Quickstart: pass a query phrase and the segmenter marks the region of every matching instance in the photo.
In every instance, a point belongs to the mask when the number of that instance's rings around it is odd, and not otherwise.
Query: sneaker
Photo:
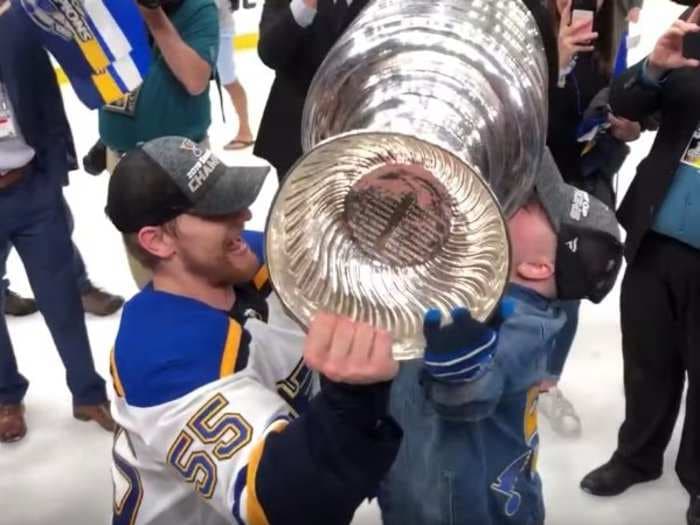
[[[563,394],[559,388],[553,387],[549,391],[540,393],[538,403],[538,407],[540,412],[549,422],[554,431],[558,434],[565,437],[576,437],[580,436],[582,428],[581,421],[572,404]]]
[[[11,290],[7,290],[5,301],[5,314],[15,316],[26,316],[34,313],[38,310],[35,299],[30,298],[25,298],[20,296]]]
[[[124,302],[122,297],[108,293],[92,285],[81,295],[82,304],[85,312],[98,316],[105,316],[112,315],[120,309]]]

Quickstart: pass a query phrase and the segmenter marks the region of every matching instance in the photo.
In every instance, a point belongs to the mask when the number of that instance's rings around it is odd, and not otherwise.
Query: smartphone
[[[700,34],[696,33],[688,33],[684,36],[683,43],[683,55],[685,58],[696,59],[700,60]]]
[[[578,22],[582,20],[586,20],[590,22],[590,26],[586,26],[587,30],[592,30],[594,17],[594,11],[590,10],[580,9],[574,9],[572,12],[572,16],[571,23],[573,24]]]
[[[570,23],[574,23],[580,20],[590,20],[590,31],[593,26],[593,21],[597,7],[597,0],[574,0],[572,7],[572,14]]]

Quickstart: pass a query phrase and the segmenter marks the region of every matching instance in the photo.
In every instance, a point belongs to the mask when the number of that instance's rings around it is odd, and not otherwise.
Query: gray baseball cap
[[[557,246],[555,275],[559,299],[588,299],[596,303],[600,302],[611,290],[616,280],[622,261],[623,247],[620,230],[614,211],[595,197],[566,183],[563,179],[548,148],[546,148],[535,186],[536,192],[557,234]]]
[[[184,137],[168,136],[149,141],[128,153],[118,163],[110,180],[107,200],[106,213],[117,229],[123,233],[135,233],[145,226],[160,225],[184,213],[202,216],[221,216],[244,210],[251,206],[257,197],[270,167],[230,167],[225,165],[208,149]]]

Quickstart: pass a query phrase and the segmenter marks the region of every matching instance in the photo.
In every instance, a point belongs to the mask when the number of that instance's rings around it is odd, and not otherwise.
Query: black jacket
[[[369,0],[354,0],[346,12],[339,16],[333,0],[318,0],[318,10],[313,23],[307,28],[300,27],[295,21],[289,8],[290,0],[265,0],[260,26],[260,36],[258,51],[262,61],[276,73],[259,129],[254,154],[267,160],[276,168],[281,179],[294,162],[302,155],[301,140],[301,123],[304,103],[307,92],[314,75],[328,52],[348,26]],[[553,23],[547,5],[548,0],[522,0],[533,14],[543,38],[550,70],[550,83],[556,83],[558,58]]]
[[[301,124],[304,101],[314,75],[328,52],[350,23],[369,0],[354,0],[347,10],[338,10],[332,0],[318,0],[317,13],[311,25],[306,28],[299,26],[293,17],[290,7],[290,0],[265,0],[260,25],[260,39],[258,45],[258,52],[262,61],[276,73],[258,132],[254,154],[267,160],[276,168],[280,179],[301,155]]]
[[[625,254],[629,263],[634,259],[642,239],[649,229],[670,185],[685,150],[700,121],[700,69],[685,68],[672,71],[660,88],[647,87],[639,80],[643,62],[630,69],[613,83],[611,91],[611,103],[614,113],[634,121],[640,121],[657,113],[660,115],[660,128],[649,155],[639,164],[635,178],[618,211],[618,219],[627,232]],[[700,40],[700,34],[692,37]]]
[[[602,74],[594,61],[591,53],[579,55],[574,71],[567,78],[565,87],[552,86],[549,91],[549,119],[547,144],[563,177],[566,182],[580,188],[584,186],[581,170],[582,159],[581,154],[585,144],[578,141],[577,136],[578,127],[583,118],[584,114],[594,97],[604,88],[608,85],[608,79]]]
[[[50,173],[60,178],[62,184],[67,183],[67,171],[77,168],[72,135],[65,113],[62,98],[54,70],[47,54],[41,45],[26,28],[27,19],[23,18],[13,8],[0,15],[0,79],[5,84],[19,127],[26,142],[36,150],[35,164],[42,173]]]

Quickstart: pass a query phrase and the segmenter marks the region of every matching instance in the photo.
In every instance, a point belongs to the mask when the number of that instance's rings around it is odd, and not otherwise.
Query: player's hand
[[[398,371],[398,365],[391,353],[392,337],[386,330],[378,330],[365,323],[355,322],[348,318],[322,312],[315,315],[310,323],[304,346],[304,358],[308,367],[320,373],[332,382],[360,385],[379,383],[393,379]]]
[[[694,9],[688,20],[689,21],[676,20],[668,31],[661,36],[652,52],[649,56],[648,63],[648,72],[651,77],[656,79],[660,78],[664,71],[686,67],[696,67],[700,66],[700,61],[696,59],[690,59],[683,56],[683,40],[686,34],[700,32],[700,27],[698,23],[700,20],[700,5]]]
[[[580,52],[589,52],[594,50],[593,41],[598,38],[598,33],[591,31],[591,20],[578,20],[569,25],[571,18],[571,14],[572,2],[569,0],[562,11],[558,39],[559,63],[560,69],[566,68],[573,59],[576,54]]]
[[[474,319],[467,308],[456,308],[451,312],[452,323],[442,326],[440,310],[432,309],[427,312],[424,319],[424,333],[426,344],[424,361],[426,371],[434,380],[451,383],[461,383],[478,379],[488,368],[496,352],[499,328],[503,321],[513,313],[514,304],[508,299],[502,301],[492,320],[487,323]]]
[[[611,125],[610,132],[612,136],[624,142],[631,142],[637,140],[641,134],[641,125],[637,122],[632,121],[621,117],[617,117],[611,114],[609,116],[609,121]]]

